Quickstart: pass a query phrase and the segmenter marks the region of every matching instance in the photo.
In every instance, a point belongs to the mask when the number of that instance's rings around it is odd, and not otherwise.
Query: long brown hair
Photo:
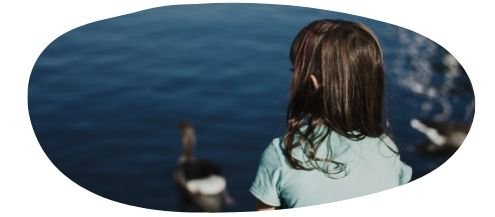
[[[384,132],[383,107],[384,99],[384,66],[382,54],[377,38],[368,28],[361,24],[347,21],[326,19],[312,22],[301,30],[294,39],[289,56],[293,66],[293,76],[291,84],[291,97],[287,111],[287,123],[288,131],[284,139],[284,152],[292,168],[308,170],[317,169],[328,174],[337,174],[345,172],[345,163],[336,161],[331,153],[327,154],[327,158],[317,158],[316,152],[325,138],[333,132],[353,140],[361,140],[367,137],[380,137]],[[292,155],[293,150],[298,147],[302,147],[310,165],[306,164]],[[326,126],[323,135],[315,132],[318,126]],[[333,152],[327,143],[328,151]],[[312,75],[316,80],[312,81]]]

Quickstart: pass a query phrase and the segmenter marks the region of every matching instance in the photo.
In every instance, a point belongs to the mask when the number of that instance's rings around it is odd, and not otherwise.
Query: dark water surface
[[[426,137],[409,127],[410,118],[430,118],[442,111],[437,99],[413,92],[403,81],[414,79],[424,84],[438,87],[446,81],[442,59],[448,53],[434,43],[412,32],[387,24],[344,14],[298,7],[246,4],[215,4],[207,5],[173,6],[152,9],[85,25],[60,36],[42,53],[34,67],[29,84],[29,109],[34,130],[45,152],[57,167],[68,177],[85,188],[112,200],[153,209],[176,210],[178,202],[178,192],[170,177],[180,153],[180,134],[177,128],[179,122],[186,119],[191,120],[197,129],[198,138],[197,156],[212,159],[222,165],[228,181],[229,191],[238,203],[226,211],[244,211],[254,209],[254,200],[248,191],[255,174],[261,152],[272,139],[283,134],[289,82],[291,74],[288,54],[293,38],[302,27],[314,20],[324,18],[341,18],[365,23],[375,31],[382,44],[387,66],[388,113],[396,141],[401,148],[403,160],[413,167],[416,179],[441,165],[448,157],[425,156],[415,152],[413,147],[424,142]],[[473,99],[469,81],[464,73],[455,79],[461,94],[438,96],[438,100],[445,99],[452,107],[449,120],[471,123],[472,114],[466,114],[466,108]],[[431,107],[425,111],[425,101]]]

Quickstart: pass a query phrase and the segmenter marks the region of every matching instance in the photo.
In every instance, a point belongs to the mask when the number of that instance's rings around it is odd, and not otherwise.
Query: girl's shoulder
[[[384,133],[379,137],[378,138],[378,139],[381,143],[383,145],[389,149],[391,151],[395,153],[398,153],[399,151],[398,147],[395,142],[394,142],[390,136]]]
[[[274,138],[266,147],[261,155],[260,165],[261,167],[274,169],[281,170],[286,170],[288,165],[287,164],[285,159],[283,138]]]
[[[278,167],[282,164],[284,155],[283,154],[283,139],[281,138],[274,138],[265,149],[263,152],[261,159],[261,165],[274,166]]]

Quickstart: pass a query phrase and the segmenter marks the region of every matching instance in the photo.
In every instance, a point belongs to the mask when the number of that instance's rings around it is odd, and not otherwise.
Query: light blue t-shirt
[[[325,157],[329,153],[323,144],[329,146],[335,160],[346,164],[346,176],[341,173],[331,177],[324,173],[315,169],[310,171],[292,169],[283,153],[283,140],[278,138],[273,140],[263,153],[256,177],[250,189],[251,194],[264,203],[276,207],[298,207],[332,202],[374,193],[404,184],[410,181],[413,169],[400,160],[400,156],[389,149],[397,150],[396,146],[390,138],[385,135],[379,138],[368,137],[359,141],[354,141],[335,133],[331,133],[325,139],[317,152],[316,157]],[[301,147],[293,150],[293,156],[302,161],[307,160]]]

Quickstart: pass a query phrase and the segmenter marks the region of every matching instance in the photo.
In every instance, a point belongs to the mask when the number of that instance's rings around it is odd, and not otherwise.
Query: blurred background
[[[376,33],[382,45],[386,66],[387,91],[386,96],[387,112],[394,140],[400,148],[402,160],[412,166],[414,171],[413,179],[417,179],[440,166],[457,150],[469,130],[474,114],[474,94],[468,77],[455,58],[436,43],[414,32],[392,25],[360,17],[315,9],[287,6],[244,4],[205,4],[161,7],[87,24],[61,35],[45,49],[34,66],[30,80],[28,99],[30,116],[35,133],[43,149],[57,168],[73,181],[96,194],[123,203],[152,209],[177,210],[179,194],[171,176],[181,152],[181,140],[178,125],[182,120],[191,120],[197,130],[197,157],[213,160],[223,167],[230,194],[236,201],[236,205],[226,207],[225,211],[253,211],[255,199],[247,192],[254,178],[262,151],[276,137],[282,136],[285,131],[285,116],[291,72],[288,54],[293,39],[299,30],[313,20],[325,18],[342,19],[365,23]]]

